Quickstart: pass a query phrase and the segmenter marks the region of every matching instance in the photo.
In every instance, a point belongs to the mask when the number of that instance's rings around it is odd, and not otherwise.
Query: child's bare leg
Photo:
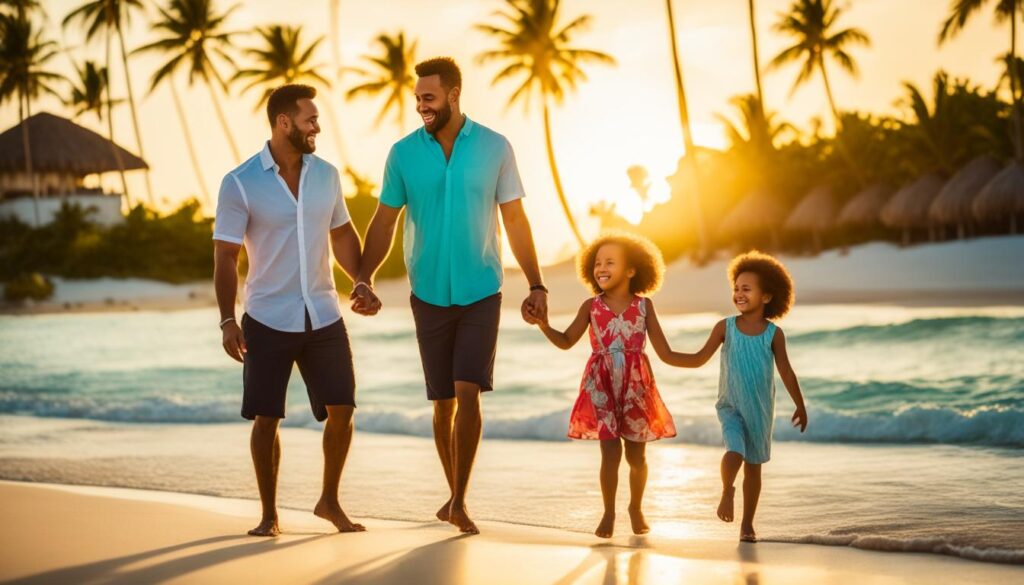
[[[630,501],[628,509],[634,534],[640,535],[648,533],[650,529],[642,513],[642,501],[648,474],[648,469],[645,454],[646,443],[624,440],[625,456],[630,468]]]
[[[739,453],[732,451],[727,451],[723,457],[720,466],[722,482],[722,493],[717,513],[718,517],[725,522],[731,522],[734,518],[734,498],[735,492],[734,483],[737,475],[743,463],[743,458]]]
[[[744,469],[743,492],[744,499],[743,504],[743,515],[741,525],[741,540],[752,542],[756,541],[756,533],[753,526],[753,522],[758,502],[761,489],[761,464],[756,464],[744,463]]]
[[[615,502],[618,479],[618,471],[622,455],[622,446],[619,439],[601,440],[601,446],[602,460],[600,474],[600,480],[604,510],[604,514],[595,534],[603,538],[609,538],[613,535],[615,516]]]

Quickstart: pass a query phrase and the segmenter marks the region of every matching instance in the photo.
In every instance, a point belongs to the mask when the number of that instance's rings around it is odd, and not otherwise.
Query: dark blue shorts
[[[425,302],[415,296],[411,296],[411,305],[416,329],[416,333],[426,385],[428,400],[438,400],[455,398],[454,382],[458,381],[478,384],[483,392],[493,390],[493,373],[500,316],[501,296],[500,292],[469,305],[437,306]]]
[[[311,330],[307,316],[307,332],[283,332],[269,327],[244,314],[242,318],[241,326],[247,347],[243,369],[243,399],[241,413],[244,418],[251,420],[258,416],[285,418],[287,386],[295,363],[305,383],[314,417],[320,422],[327,418],[326,406],[343,405],[354,406],[355,385],[352,355],[346,329],[342,319],[319,329]]]

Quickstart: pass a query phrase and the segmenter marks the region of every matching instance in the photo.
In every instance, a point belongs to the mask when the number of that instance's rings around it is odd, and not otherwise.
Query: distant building
[[[29,225],[38,226],[52,222],[63,203],[76,204],[83,208],[95,210],[89,218],[102,225],[110,225],[123,221],[121,193],[106,193],[100,188],[84,188],[84,178],[89,175],[149,168],[145,161],[102,136],[67,119],[47,113],[37,113],[26,120],[31,150],[32,175],[27,174],[23,130],[21,123],[0,134],[0,217],[14,217]]]

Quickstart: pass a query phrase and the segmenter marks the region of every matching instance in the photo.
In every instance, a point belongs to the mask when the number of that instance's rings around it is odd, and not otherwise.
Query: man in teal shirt
[[[492,378],[501,301],[502,269],[498,223],[498,208],[513,252],[528,281],[530,293],[521,306],[523,318],[532,323],[547,316],[547,300],[528,221],[521,203],[524,192],[511,146],[505,137],[469,119],[460,112],[461,72],[450,58],[435,58],[417,65],[416,103],[424,125],[395,144],[387,159],[379,205],[368,229],[359,275],[352,294],[354,311],[374,315],[381,306],[372,288],[373,275],[391,248],[395,226],[402,208],[406,208],[404,253],[412,290],[411,300],[428,397],[434,404],[434,440],[452,494],[437,513],[438,518],[456,525],[464,533],[479,533],[466,509],[465,494],[482,430],[479,394],[493,389]]]

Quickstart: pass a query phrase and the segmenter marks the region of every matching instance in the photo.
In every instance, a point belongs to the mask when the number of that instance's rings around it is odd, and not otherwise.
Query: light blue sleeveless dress
[[[740,454],[748,464],[761,464],[769,461],[774,417],[775,389],[774,378],[774,356],[771,346],[777,326],[771,322],[760,335],[752,336],[742,333],[736,325],[736,316],[726,318],[726,332],[720,361],[721,365],[718,397],[716,408],[721,425],[726,449]]]

